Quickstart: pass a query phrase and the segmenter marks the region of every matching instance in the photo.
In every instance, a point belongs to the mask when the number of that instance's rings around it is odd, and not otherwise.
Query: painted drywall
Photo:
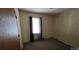
[[[65,43],[74,47],[79,48],[79,9],[71,9],[71,10],[63,12],[59,14],[53,15],[40,14],[36,14],[24,11],[20,10],[20,12],[19,10],[20,16],[21,30],[23,42],[25,43],[30,41],[30,35],[29,20],[29,16],[37,17],[41,17],[40,16],[44,19],[42,19],[43,25],[42,23],[43,27],[42,25],[43,29],[42,28],[43,32],[43,37],[46,38],[52,37],[56,38],[61,41]]]
[[[53,23],[52,19],[53,19],[52,15],[40,14],[36,14],[24,11],[20,10],[19,11],[20,17],[21,29],[23,42],[25,43],[30,41],[30,33],[29,20],[29,16],[38,17],[42,17],[42,26],[43,38],[47,38],[52,37],[52,25],[53,27],[52,23]]]
[[[67,44],[72,46],[73,47],[79,48],[79,9],[74,9],[67,11],[63,13],[58,14],[54,16],[54,28],[53,37],[54,37],[63,42]]]

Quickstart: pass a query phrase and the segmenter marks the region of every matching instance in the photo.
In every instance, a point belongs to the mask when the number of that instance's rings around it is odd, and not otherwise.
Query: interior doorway
[[[30,21],[30,40],[31,42],[35,40],[42,40],[42,17],[38,17],[36,18],[31,16],[29,17]]]

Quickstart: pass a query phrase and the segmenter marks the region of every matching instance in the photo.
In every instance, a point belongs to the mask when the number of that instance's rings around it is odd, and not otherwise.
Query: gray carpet
[[[52,38],[53,39],[48,39],[33,41],[35,42],[25,43],[24,46],[24,50],[70,50],[71,46],[65,44],[57,40]]]

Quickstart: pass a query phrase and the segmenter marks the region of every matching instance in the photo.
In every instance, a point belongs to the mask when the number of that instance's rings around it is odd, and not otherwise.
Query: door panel
[[[20,42],[19,44],[18,32],[16,19],[14,9],[6,8],[2,8],[4,9],[0,9],[0,49],[19,49],[20,45],[19,47]]]

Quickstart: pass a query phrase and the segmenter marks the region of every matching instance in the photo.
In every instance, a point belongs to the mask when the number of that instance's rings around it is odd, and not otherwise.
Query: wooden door
[[[15,13],[14,9],[10,8],[0,8],[0,49],[2,49],[6,50],[7,48],[7,50],[14,49],[19,49],[20,45],[19,39],[18,36],[18,31],[17,24],[16,20]]]

